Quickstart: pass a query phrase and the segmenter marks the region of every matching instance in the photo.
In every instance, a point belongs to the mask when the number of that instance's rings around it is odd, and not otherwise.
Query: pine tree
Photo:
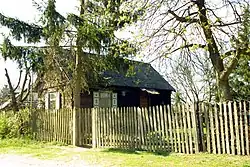
[[[23,70],[23,68],[37,72],[38,78],[43,77],[45,72],[56,66],[59,73],[54,72],[53,79],[60,81],[62,71],[71,71],[73,74],[73,78],[69,83],[74,91],[74,105],[77,109],[79,107],[80,91],[84,89],[88,89],[88,73],[91,69],[95,78],[101,69],[109,68],[113,64],[111,63],[93,60],[92,57],[86,55],[87,52],[97,55],[101,55],[112,58],[113,57],[130,55],[134,53],[135,49],[126,41],[117,39],[114,34],[115,31],[136,20],[139,13],[132,13],[128,11],[122,10],[122,6],[125,0],[80,0],[80,11],[79,15],[70,13],[67,17],[62,16],[59,12],[56,11],[56,0],[48,0],[45,6],[40,5],[34,1],[35,6],[42,12],[42,16],[38,24],[29,24],[23,21],[14,18],[8,17],[0,13],[0,25],[10,28],[11,36],[4,39],[1,49],[2,55],[6,60],[7,58],[19,62],[19,68]],[[10,39],[13,39],[19,41],[24,41],[26,44],[35,46],[13,46]],[[45,40],[46,46],[36,47],[36,45]],[[67,61],[66,68],[62,60]],[[70,60],[73,56],[74,61]]]

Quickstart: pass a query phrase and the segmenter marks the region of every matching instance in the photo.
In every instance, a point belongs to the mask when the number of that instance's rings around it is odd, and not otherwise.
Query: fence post
[[[78,109],[74,108],[73,111],[73,144],[74,146],[78,146],[79,144],[79,133],[78,135],[79,130],[78,132],[79,125],[78,120],[79,122],[78,115]]]
[[[96,148],[96,109],[94,108],[93,107],[91,111],[92,119],[92,148]]]

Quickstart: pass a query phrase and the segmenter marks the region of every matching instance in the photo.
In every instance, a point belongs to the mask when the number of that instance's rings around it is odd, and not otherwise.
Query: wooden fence
[[[50,142],[54,141],[61,142],[67,144],[72,144],[73,138],[73,133],[72,135],[73,129],[72,130],[73,121],[73,114],[72,110],[66,109],[63,109],[55,111],[51,111],[45,110],[47,111],[41,110],[43,111],[40,110],[36,113],[33,114],[33,122],[37,122],[36,123],[35,129],[34,126],[32,127],[34,130],[34,134],[37,139],[41,141],[46,141]]]
[[[214,104],[201,103],[189,104],[180,104],[173,106],[160,106],[145,108],[135,108],[131,107],[121,108],[103,108],[81,109],[77,111],[73,110],[61,110],[54,112],[47,111],[43,113],[37,114],[37,129],[36,133],[38,139],[48,141],[58,141],[81,146],[90,146],[96,148],[109,148],[138,149],[152,151],[160,151],[186,153],[189,154],[196,153],[201,151],[218,154],[226,154],[249,155],[249,129],[250,103],[245,101],[243,102],[233,102]]]

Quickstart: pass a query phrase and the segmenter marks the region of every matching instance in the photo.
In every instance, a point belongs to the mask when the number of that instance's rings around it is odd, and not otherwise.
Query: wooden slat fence
[[[144,108],[129,107],[117,108],[98,108],[74,110],[68,109],[64,109],[56,111],[38,111],[33,118],[36,123],[35,133],[37,139],[45,141],[56,141],[73,144],[75,140],[78,146],[91,146],[95,148],[111,148],[133,149],[153,151],[158,151],[175,152],[191,154],[203,151],[208,153],[221,154],[249,155],[250,107],[250,102],[244,101],[239,102],[217,103],[212,104],[208,103],[180,104],[169,106],[159,106]]]
[[[200,124],[197,125],[197,127],[201,127],[198,132],[200,139],[199,137],[200,150],[206,151],[210,153],[219,154],[223,154],[228,153],[226,154],[241,155],[249,155],[249,139],[250,107],[250,103],[246,101],[242,101],[238,102],[233,102],[213,104],[205,104],[205,103],[198,105],[200,106],[196,113],[196,117],[197,117]]]
[[[94,144],[93,147],[101,148],[108,147],[131,149],[136,149],[154,151],[164,151],[173,152],[171,151],[186,153],[191,153],[198,152],[198,142],[196,126],[196,117],[192,105],[180,105],[172,108],[164,106],[160,106],[147,108],[135,108],[131,107],[125,108],[100,108],[94,109],[93,115],[95,121],[93,121],[92,128],[94,128],[93,134],[94,138],[92,140]]]
[[[62,110],[57,110],[51,111],[47,110],[37,111],[36,116],[35,121],[36,121],[35,136],[38,140],[42,141],[46,141],[50,142],[55,141],[64,143],[68,144],[72,144],[72,114],[72,110],[68,109],[60,109]]]

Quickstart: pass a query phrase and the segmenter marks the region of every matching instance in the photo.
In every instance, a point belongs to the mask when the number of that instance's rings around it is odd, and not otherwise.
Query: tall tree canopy
[[[123,9],[123,0],[81,0],[79,7],[79,15],[70,13],[66,16],[61,15],[56,9],[56,0],[49,0],[41,4],[40,2],[33,1],[34,5],[41,14],[40,22],[33,24],[29,24],[18,19],[6,16],[0,13],[0,24],[10,29],[10,36],[5,39],[1,48],[2,56],[18,62],[20,69],[24,68],[29,71],[30,70],[37,72],[38,78],[44,74],[46,70],[49,71],[51,67],[57,67],[59,73],[62,73],[69,69],[73,74],[73,79],[69,82],[74,90],[74,106],[79,107],[80,103],[79,98],[81,90],[88,87],[87,79],[87,75],[90,70],[94,73],[95,69],[105,68],[109,65],[94,61],[88,56],[86,56],[85,52],[99,55],[112,56],[125,56],[131,54],[136,50],[126,41],[117,39],[114,32],[126,24],[136,21],[138,13],[132,13]],[[10,39],[22,41],[28,44],[30,46],[13,46]],[[65,67],[61,60],[70,61],[71,56],[72,56],[74,61],[72,61]],[[52,78],[60,80],[60,75],[54,71]],[[46,46],[37,47],[33,46],[45,41]],[[70,56],[66,57],[62,57],[66,54]]]
[[[196,63],[197,57],[201,57],[207,52],[211,66],[211,70],[215,73],[217,96],[219,100],[232,100],[232,94],[229,82],[229,76],[235,68],[243,55],[249,55],[248,40],[244,40],[245,38],[249,38],[249,34],[241,34],[241,32],[249,29],[249,19],[248,15],[249,5],[249,0],[241,1],[236,1],[226,0],[222,1],[210,0],[201,0],[179,1],[181,0],[165,1],[152,0],[146,1],[137,0],[132,2],[133,3],[146,11],[144,16],[140,23],[143,36],[142,40],[139,42],[146,44],[148,49],[147,51],[156,56],[151,59],[170,57],[173,59],[178,59],[179,54],[191,62]]]

